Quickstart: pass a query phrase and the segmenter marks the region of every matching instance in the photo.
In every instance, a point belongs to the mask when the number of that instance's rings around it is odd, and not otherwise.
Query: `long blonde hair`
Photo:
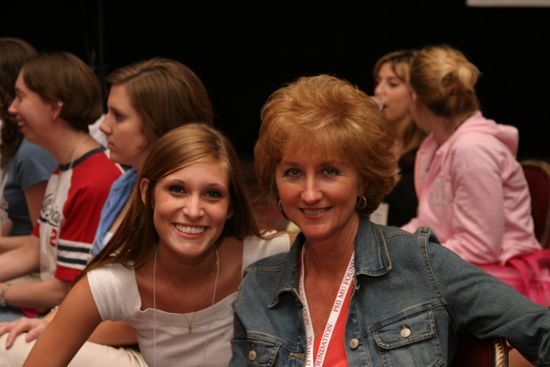
[[[417,55],[417,50],[405,49],[391,52],[384,55],[378,59],[373,70],[373,77],[376,80],[382,66],[386,64],[390,66],[397,78],[407,85],[410,85],[410,75],[411,63]],[[404,136],[404,144],[399,159],[399,164],[401,167],[410,166],[414,163],[416,152],[418,148],[426,136],[426,133],[416,125],[414,121],[407,126]]]

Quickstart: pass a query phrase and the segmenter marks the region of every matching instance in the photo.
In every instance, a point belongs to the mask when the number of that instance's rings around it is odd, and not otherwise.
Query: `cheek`
[[[217,223],[224,223],[227,219],[229,212],[229,205],[226,203],[213,207],[210,211],[211,220]]]
[[[161,220],[167,220],[177,209],[176,202],[167,195],[159,194],[158,192],[154,194],[155,201],[152,203],[153,213],[153,218],[155,222],[159,222],[159,224]]]
[[[161,222],[159,221],[163,218],[164,214],[162,210],[162,206],[161,208],[158,208],[154,203],[153,205],[153,219],[155,226]]]
[[[297,190],[293,189],[292,185],[290,185],[287,183],[281,182],[277,182],[277,188],[279,197],[282,202],[285,203],[293,200],[297,193]]]

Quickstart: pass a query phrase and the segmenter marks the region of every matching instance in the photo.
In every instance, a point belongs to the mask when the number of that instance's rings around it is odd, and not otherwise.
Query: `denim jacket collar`
[[[390,271],[392,267],[385,239],[381,229],[363,216],[360,221],[358,232],[355,239],[355,272],[354,283],[357,284],[357,275],[374,276],[381,276]],[[298,256],[305,242],[305,238],[301,232],[296,238],[291,248],[284,261],[274,296],[269,306],[270,308],[275,306],[279,301],[281,294],[285,292],[289,292],[293,294],[298,302],[298,292],[297,288],[298,280]]]

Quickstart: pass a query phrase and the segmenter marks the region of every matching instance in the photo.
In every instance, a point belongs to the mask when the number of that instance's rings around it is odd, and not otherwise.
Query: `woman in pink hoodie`
[[[530,209],[530,196],[527,183],[520,165],[516,158],[518,132],[516,128],[496,123],[483,117],[474,88],[480,72],[460,51],[447,46],[433,46],[422,49],[412,63],[410,82],[413,100],[411,112],[417,125],[429,134],[418,150],[415,167],[415,187],[419,200],[418,215],[402,228],[413,232],[419,226],[430,226],[444,245],[457,253],[465,260],[484,267],[503,280],[501,268],[506,268],[507,262],[512,258],[529,254],[541,248],[534,235],[534,227]]]

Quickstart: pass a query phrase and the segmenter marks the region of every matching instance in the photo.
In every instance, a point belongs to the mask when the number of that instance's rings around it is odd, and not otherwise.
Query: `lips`
[[[329,210],[327,209],[329,208],[317,208],[313,209],[301,209],[301,210],[305,215],[310,216],[317,216],[322,214]]]
[[[208,227],[204,226],[194,226],[178,224],[174,224],[174,226],[178,232],[182,232],[182,233],[194,235],[204,233]]]

